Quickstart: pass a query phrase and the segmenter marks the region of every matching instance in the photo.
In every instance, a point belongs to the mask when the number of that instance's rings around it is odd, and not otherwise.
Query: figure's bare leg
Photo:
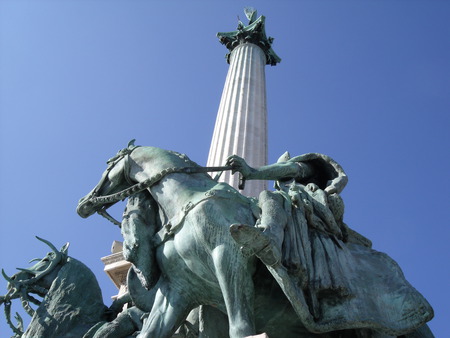
[[[265,234],[270,237],[270,238],[280,250],[284,239],[284,229],[286,225],[287,221],[287,217],[283,207],[283,198],[280,194],[267,191],[262,191],[259,196],[259,204],[262,211],[261,214],[260,224],[259,227],[263,229]]]
[[[152,309],[147,319],[145,319],[141,332],[138,336],[140,338],[151,338],[149,337],[167,338],[171,337],[176,330],[183,322],[192,308],[191,304],[179,292],[173,288],[171,288],[167,282],[161,282],[161,278],[156,286],[158,289]]]
[[[281,249],[284,238],[284,229],[287,223],[287,217],[283,207],[283,197],[279,194],[266,191],[262,191],[259,197],[259,202],[262,212],[260,222],[257,227],[241,224],[235,224],[231,225],[230,230],[232,236],[238,244],[242,245],[242,250],[244,254],[250,255],[254,254],[262,260],[266,265],[273,266],[281,262]]]
[[[247,263],[242,255],[230,256],[229,253],[230,247],[218,246],[213,250],[212,255],[215,268],[215,272],[220,286],[228,315],[229,325],[229,334],[231,338],[237,338],[250,336],[255,334],[254,319],[254,289],[250,271],[248,269]]]

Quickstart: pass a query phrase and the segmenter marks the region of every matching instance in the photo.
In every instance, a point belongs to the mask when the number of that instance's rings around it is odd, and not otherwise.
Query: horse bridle
[[[117,155],[107,161],[108,166],[105,172],[100,181],[97,185],[93,191],[91,196],[88,200],[92,201],[99,197],[98,195],[99,191],[103,185],[109,174],[116,164],[123,159],[125,160],[124,167],[124,172],[129,166],[129,162],[128,160],[130,155],[135,149],[139,147],[134,145],[134,140],[129,142],[128,147],[123,149],[119,151]],[[121,228],[121,222],[118,221],[107,212],[107,209],[113,205],[118,201],[107,204],[104,204],[96,213],[100,215]],[[126,181],[131,185],[134,183],[129,179],[128,175],[124,175]]]

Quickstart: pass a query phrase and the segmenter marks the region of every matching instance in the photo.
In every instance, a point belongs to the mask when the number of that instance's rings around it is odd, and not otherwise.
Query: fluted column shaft
[[[263,50],[255,44],[245,43],[236,47],[232,52],[230,58],[230,65],[220,103],[208,159],[208,166],[219,166],[224,164],[228,156],[235,154],[244,158],[251,167],[259,167],[267,164],[267,118],[265,76],[266,55]],[[247,196],[257,197],[262,190],[266,189],[266,181],[248,181],[243,192]],[[220,180],[238,189],[238,174],[233,175],[228,171],[223,173]]]

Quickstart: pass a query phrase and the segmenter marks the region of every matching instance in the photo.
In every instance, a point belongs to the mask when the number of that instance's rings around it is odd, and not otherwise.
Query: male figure
[[[347,176],[340,165],[328,156],[321,154],[311,153],[291,158],[287,152],[280,157],[277,163],[261,167],[257,169],[249,166],[241,157],[234,155],[229,157],[227,163],[233,167],[233,172],[239,171],[246,180],[252,179],[275,180],[277,192],[263,191],[259,197],[259,204],[261,208],[261,217],[256,227],[238,224],[232,225],[231,229],[232,235],[238,243],[242,245],[243,252],[256,255],[267,265],[273,265],[279,263],[283,257],[281,251],[285,236],[285,229],[289,221],[291,209],[287,204],[292,203],[297,213],[302,214],[308,229],[314,230],[337,240],[346,241],[347,228],[343,221],[344,204],[339,194],[345,186],[348,180]],[[302,262],[303,267],[309,264]],[[305,262],[309,258],[303,258]]]

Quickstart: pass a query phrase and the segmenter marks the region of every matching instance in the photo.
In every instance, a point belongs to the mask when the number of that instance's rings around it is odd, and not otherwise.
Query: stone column
[[[264,51],[256,45],[251,43],[246,43],[240,45],[233,50],[230,57],[230,65],[219,107],[208,160],[208,166],[216,166],[223,165],[229,155],[236,154],[244,158],[252,167],[259,167],[267,164],[267,114],[266,103],[265,70],[266,59]],[[266,188],[266,181],[251,181],[246,183],[244,194],[257,197],[259,193]],[[232,175],[229,170],[222,174],[221,181],[228,183],[234,187],[238,188],[238,174]]]
[[[220,166],[224,165],[228,156],[235,154],[244,158],[251,167],[259,167],[267,164],[268,140],[265,75],[265,64],[276,65],[281,60],[271,48],[272,38],[267,38],[264,30],[265,17],[261,16],[256,20],[256,11],[252,9],[246,9],[246,14],[250,24],[246,26],[239,21],[237,31],[216,34],[220,40],[230,51],[227,55],[227,60],[230,65],[224,87],[220,103],[208,158],[207,166]],[[248,196],[257,197],[262,190],[266,189],[266,181],[250,181],[245,183],[245,189],[241,192]],[[238,174],[233,175],[228,170],[222,174],[220,181],[225,182],[238,189],[239,181]]]

